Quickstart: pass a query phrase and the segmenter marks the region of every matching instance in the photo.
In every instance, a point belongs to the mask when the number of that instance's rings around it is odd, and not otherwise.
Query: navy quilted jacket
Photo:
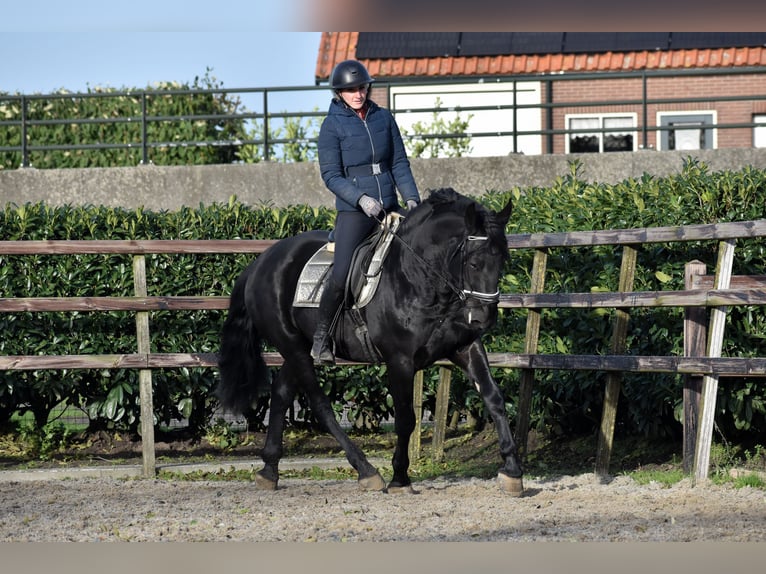
[[[388,212],[398,207],[397,188],[405,202],[410,199],[420,202],[418,190],[412,174],[399,129],[390,111],[379,106],[370,100],[365,120],[361,119],[355,112],[337,100],[333,99],[326,117],[321,126],[318,141],[318,156],[321,176],[326,185],[336,196],[336,210],[347,211],[359,209],[357,202],[363,193],[379,200]],[[380,174],[373,174],[371,166],[379,163]]]

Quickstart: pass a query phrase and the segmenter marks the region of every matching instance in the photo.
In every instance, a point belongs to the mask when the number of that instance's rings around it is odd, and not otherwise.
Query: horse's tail
[[[245,286],[247,273],[243,273],[232,290],[227,318],[223,326],[218,363],[220,379],[215,393],[223,408],[238,413],[245,413],[250,410],[261,392],[270,386],[271,376],[262,354],[261,336],[249,315],[245,303]]]

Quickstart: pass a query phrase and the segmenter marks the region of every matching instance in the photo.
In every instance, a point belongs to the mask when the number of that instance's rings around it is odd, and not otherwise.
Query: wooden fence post
[[[694,483],[706,481],[708,477],[710,454],[715,413],[718,378],[718,374],[704,374],[702,384],[702,391],[700,407],[700,416],[695,451],[695,466]],[[719,242],[717,263],[713,289],[717,290],[728,289],[730,284],[736,238]],[[720,357],[722,348],[727,310],[727,306],[711,307],[710,316],[710,326],[708,332],[707,357]]]
[[[622,373],[618,372],[607,372],[605,393],[596,459],[595,470],[596,474],[603,476],[608,474],[612,449],[617,408],[621,389]],[[625,245],[623,249],[619,285],[619,292],[633,292],[637,255],[637,251],[633,246]],[[624,309],[617,308],[615,313],[611,346],[611,354],[624,354],[625,350],[629,313]]]
[[[410,439],[409,450],[409,457],[411,461],[415,461],[420,458],[421,446],[422,420],[423,398],[423,370],[416,372],[413,383],[413,404],[415,416],[415,428]]]
[[[156,465],[154,439],[154,417],[153,406],[152,373],[151,369],[139,369],[139,387],[142,446],[142,473],[145,478],[150,478],[156,476]],[[137,353],[148,357],[151,351],[149,328],[149,312],[139,310],[136,315]],[[134,287],[135,295],[139,297],[147,297],[147,291],[145,255],[136,255],[133,259]]]
[[[523,369],[521,373],[517,412],[516,437],[517,448],[522,459],[526,454],[530,417],[531,403],[535,374],[534,369]],[[531,275],[530,294],[541,294],[544,290],[548,249],[536,249],[533,262],[533,266]],[[536,309],[529,309],[526,326],[524,349],[525,354],[537,354],[541,317],[541,311]]]
[[[439,382],[437,390],[435,411],[434,416],[434,426],[432,446],[432,459],[437,462],[441,461],[444,456],[444,446],[446,438],[446,431],[449,405],[451,378],[452,370],[447,367],[440,367],[439,372]]]
[[[696,446],[696,437],[698,425],[699,407],[703,378],[701,374],[688,374],[684,377],[683,400],[683,451],[682,460],[684,473],[688,474],[692,473]],[[684,357],[700,357],[705,355],[707,330],[706,321],[707,311],[706,307],[686,307],[685,311],[684,328]],[[685,289],[690,290],[696,288],[695,278],[706,274],[707,268],[705,264],[696,260],[685,264]]]

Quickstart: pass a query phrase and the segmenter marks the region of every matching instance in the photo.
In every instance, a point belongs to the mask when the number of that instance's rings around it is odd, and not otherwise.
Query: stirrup
[[[317,349],[317,345],[313,346],[311,352],[311,356],[315,364],[322,365],[326,365],[335,364],[335,357],[332,350],[328,344],[324,343]]]
[[[335,364],[335,357],[331,347],[331,343],[329,335],[325,333],[324,335],[319,338],[315,338],[310,354],[315,364]]]

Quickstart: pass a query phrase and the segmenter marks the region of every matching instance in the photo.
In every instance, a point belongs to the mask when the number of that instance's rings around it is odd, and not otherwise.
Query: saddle
[[[360,309],[366,306],[375,294],[379,283],[382,266],[403,216],[394,212],[387,215],[385,223],[362,242],[355,250],[346,283],[345,300],[345,307]],[[293,307],[318,307],[324,287],[325,281],[330,275],[333,262],[334,243],[328,242],[320,247],[306,263],[299,277],[293,300]]]
[[[352,320],[354,334],[361,344],[369,362],[379,362],[381,355],[369,337],[367,326],[360,310],[368,304],[376,292],[381,275],[382,266],[403,216],[395,212],[387,215],[385,223],[361,243],[354,252],[350,269],[346,282],[343,310]],[[330,275],[333,262],[333,242],[328,242],[318,249],[305,265],[299,277],[293,301],[294,307],[318,307],[326,280]],[[333,334],[338,326],[339,313],[333,322],[331,329]]]

